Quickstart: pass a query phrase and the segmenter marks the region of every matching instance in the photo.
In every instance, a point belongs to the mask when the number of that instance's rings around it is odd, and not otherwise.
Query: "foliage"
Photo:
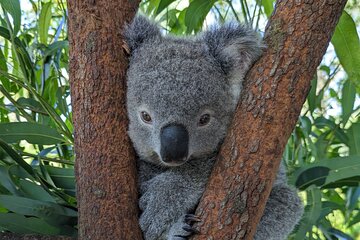
[[[15,0],[0,0],[2,10],[0,21],[0,82],[0,180],[0,230],[21,233],[34,233],[50,235],[66,235],[75,236],[77,232],[76,226],[77,216],[74,181],[73,164],[71,110],[69,106],[69,86],[67,77],[68,55],[68,46],[65,19],[66,10],[62,1],[57,4],[31,1],[32,11],[28,13],[31,19],[24,19],[20,7],[20,2]],[[20,23],[25,20],[25,24]]]
[[[73,166],[74,160],[72,118],[68,77],[68,47],[66,23],[66,7],[64,1],[21,0],[0,0],[1,11],[0,18],[0,202],[0,231],[8,231],[20,233],[35,233],[55,235],[76,235],[76,205]],[[291,136],[284,152],[284,161],[288,169],[290,182],[300,188],[306,209],[302,222],[290,238],[295,239],[355,239],[360,237],[360,205],[359,201],[360,191],[360,106],[360,45],[356,26],[360,21],[357,1],[351,0],[348,4],[337,27],[330,46],[312,82],[312,87],[298,123]],[[142,12],[160,22],[164,28],[164,32],[175,34],[193,34],[213,23],[222,23],[229,20],[245,22],[262,32],[273,9],[274,0],[242,0],[238,1],[226,0],[144,0],[141,5]]]

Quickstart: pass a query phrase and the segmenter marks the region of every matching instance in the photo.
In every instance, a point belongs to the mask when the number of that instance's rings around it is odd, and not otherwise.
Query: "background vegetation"
[[[68,76],[68,46],[66,22],[66,2],[61,0],[55,1],[27,0],[0,0],[0,196],[0,231],[74,236],[77,232],[76,222],[77,216],[73,166],[75,158],[73,151],[73,133]],[[360,43],[359,39],[360,3],[355,0],[350,0],[341,18],[326,54],[312,82],[312,88],[297,125],[286,147],[283,158],[288,170],[290,182],[298,187],[306,207],[306,211],[300,224],[289,239],[360,239],[360,97]],[[161,23],[165,34],[170,33],[179,35],[196,33],[211,24],[220,24],[226,21],[240,21],[251,25],[262,34],[273,9],[274,0],[148,0],[141,3],[141,11]]]

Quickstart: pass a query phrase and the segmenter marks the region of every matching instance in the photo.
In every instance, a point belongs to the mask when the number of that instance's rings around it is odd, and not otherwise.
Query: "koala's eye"
[[[210,115],[208,114],[203,114],[200,118],[198,124],[199,126],[203,126],[207,125],[210,121]]]
[[[146,111],[142,111],[140,114],[141,118],[144,123],[150,124],[152,121],[151,117]]]

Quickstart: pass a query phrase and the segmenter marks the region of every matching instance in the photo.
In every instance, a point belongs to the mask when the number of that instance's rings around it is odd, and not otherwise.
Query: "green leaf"
[[[187,8],[186,8],[179,12],[178,16],[170,10],[167,14],[169,19],[168,23],[171,28],[170,32],[173,34],[177,35],[181,35],[185,34],[186,30],[185,21],[185,19]]]
[[[301,168],[296,171],[290,176],[289,180],[299,188],[301,189],[305,189],[309,186],[314,185],[321,187],[326,187],[338,181],[345,180],[355,177],[356,182],[360,174],[360,165],[359,156],[348,156],[346,157],[342,157],[330,159],[326,159],[320,160]]]
[[[328,132],[324,132],[316,138],[316,141],[315,146],[317,150],[316,153],[317,153],[316,156],[318,159],[322,159],[325,158],[328,151],[327,150],[329,146],[329,140],[326,139],[326,137],[328,134]]]
[[[358,202],[360,198],[360,187],[355,187],[353,188],[349,188],[347,192],[346,199],[346,206],[349,211],[353,211],[357,206]]]
[[[351,16],[345,11],[343,12],[331,41],[334,46],[336,54],[338,57],[341,64],[348,75],[350,80],[358,87],[360,86],[360,42],[355,23]]]
[[[37,13],[37,6],[35,2],[33,1],[35,0],[29,0],[32,6],[34,12]]]
[[[328,77],[330,74],[330,67],[325,65],[322,65],[318,68],[321,70],[322,70],[327,73]]]
[[[20,179],[19,183],[20,189],[24,194],[27,197],[36,200],[46,201],[55,203],[55,201],[54,199],[44,188],[37,184],[33,182],[31,182],[27,180]]]
[[[326,181],[326,176],[328,176],[330,171],[330,168],[322,166],[318,166],[316,167],[310,168],[305,170],[299,174],[298,178],[296,179],[295,186],[301,190],[303,190],[307,189],[310,185],[320,186],[324,185]]]
[[[311,122],[309,118],[305,116],[301,116],[300,118],[301,128],[303,131],[303,133],[307,136],[309,136],[311,132],[311,128],[312,126]]]
[[[207,15],[212,7],[216,1],[214,0],[193,0],[189,5],[186,12],[185,19],[185,24],[187,27],[187,33],[190,33],[194,31],[196,32],[201,29],[201,27]]]
[[[334,202],[330,201],[323,201],[322,203],[322,207],[321,214],[319,218],[320,219],[324,218],[325,217],[329,214],[335,210],[343,208],[343,206]]]
[[[3,74],[10,79],[19,86],[28,90],[31,94],[35,95],[36,98],[49,115],[59,128],[61,132],[65,135],[68,141],[73,142],[73,138],[72,133],[67,126],[60,116],[56,111],[41,95],[37,93],[36,89],[35,89],[24,84],[23,80],[11,74],[4,72],[0,72],[2,74]],[[0,28],[0,36],[1,34],[1,26]]]
[[[144,10],[145,12],[144,13],[148,16],[150,16],[153,12],[154,11],[155,11],[159,4],[160,0],[148,0],[146,1],[141,1],[140,5],[145,5],[145,4],[147,5],[145,9]]]
[[[270,17],[273,11],[273,6],[274,0],[262,0],[261,3],[264,8],[265,13],[268,18]]]
[[[176,1],[177,0],[160,0],[160,2],[158,6],[155,14],[157,15],[161,12],[172,3]]]
[[[37,177],[36,173],[35,172],[31,166],[26,162],[23,159],[16,151],[14,151],[12,147],[11,147],[5,142],[0,138],[0,146],[15,162],[19,164],[22,169],[23,169],[29,174],[36,179]]]
[[[330,228],[329,230],[328,228],[328,232],[332,234],[332,235],[338,239],[345,240],[353,240],[353,238],[347,234],[339,230],[334,228]]]
[[[321,197],[321,191],[317,188],[312,188],[311,190],[307,192],[307,200],[308,204],[305,209],[305,213],[301,222],[302,222],[296,234],[295,240],[296,239],[307,239],[306,237],[306,233],[312,229],[313,225],[315,225],[321,215],[322,206]]]
[[[349,223],[348,226],[348,227],[352,227],[351,226],[360,222],[360,210],[352,219]]]
[[[69,44],[67,40],[63,40],[65,41],[60,41],[54,42],[48,46],[44,53],[44,59],[49,56],[53,55],[58,51],[65,48],[68,48]]]
[[[16,178],[14,182],[16,181],[17,186],[19,187],[18,180],[21,179],[25,179],[33,181],[35,181],[36,178],[29,173],[24,167],[19,164],[12,164],[8,169],[9,175]],[[30,164],[29,166],[31,167]]]
[[[356,96],[356,89],[354,85],[350,80],[351,79],[347,79],[343,86],[342,91],[341,106],[342,104],[342,121],[344,125],[346,124],[353,111],[354,104]]]
[[[19,38],[15,37],[13,42],[15,45],[16,53],[17,51],[19,60],[24,67],[30,71],[34,71],[34,67],[31,59],[29,53],[28,53],[26,48]],[[0,26],[0,36],[10,41],[12,41],[11,36],[9,30],[5,28]],[[15,58],[13,58],[13,62],[14,66],[13,67],[13,71],[17,70],[18,68],[18,63]],[[2,71],[0,74],[5,76],[6,77],[8,76],[6,72],[7,71]],[[16,55],[14,51],[13,50],[14,48],[11,48],[12,52],[13,57],[14,56]],[[23,73],[26,74],[28,73]]]
[[[354,175],[353,177],[345,178],[341,178],[338,180],[328,183],[327,183],[321,188],[324,189],[332,189],[346,187],[356,187],[360,186],[360,175],[352,174]]]
[[[39,102],[32,98],[28,98],[20,97],[17,101],[18,104],[22,106],[20,107],[27,108],[30,110],[38,113],[47,114],[43,107],[42,106]]]
[[[57,227],[50,225],[44,221],[44,220],[32,217],[27,217],[14,213],[0,213],[0,227],[7,229],[8,231],[13,232],[20,234],[25,234],[36,233],[46,235],[58,235],[61,233],[61,229]]]
[[[60,218],[63,220],[66,218],[77,218],[77,212],[69,208],[50,202],[36,200],[28,198],[15,196],[5,195],[0,195],[0,204],[4,207],[13,212],[16,213],[28,216],[34,216],[49,220],[55,220],[56,223],[56,218]]]
[[[5,10],[7,12],[11,15],[13,19],[14,31],[14,35],[15,37],[20,29],[21,23],[21,12],[20,1],[18,0],[0,0],[0,3],[1,5]]]
[[[326,127],[333,132],[338,140],[345,144],[349,143],[348,142],[348,138],[345,132],[341,129],[339,125],[335,123],[335,120],[327,119],[325,117],[321,116],[317,118],[316,118],[314,122],[314,124],[317,128],[321,129]]]
[[[316,95],[317,81],[317,77],[315,76],[311,81],[311,88],[307,97],[309,108],[310,112],[313,113],[316,107]]]
[[[15,143],[21,140],[25,140],[30,143],[35,144],[46,145],[50,145],[59,143],[64,142],[63,137],[54,129],[48,126],[36,123],[22,122],[14,122],[10,123],[0,123],[0,138],[1,138],[8,143]]]
[[[2,49],[0,49],[0,70],[7,72],[8,70],[6,59],[3,53]],[[11,84],[9,80],[4,76],[0,74],[0,80],[5,89],[9,92],[11,92]]]
[[[0,213],[8,213],[9,211],[7,209],[0,206]],[[1,227],[0,230],[1,232]]]
[[[11,179],[9,175],[8,168],[8,167],[0,165],[0,182],[2,186],[6,188],[9,192],[15,195],[19,195],[19,191],[18,191],[16,186]]]
[[[349,129],[347,130],[346,134],[349,139],[348,144],[350,155],[356,155],[360,156],[360,122],[356,123],[353,123]]]
[[[47,165],[48,166],[45,166],[55,185],[60,188],[70,190],[74,190],[75,188],[75,182],[74,169],[72,168],[60,168]]]
[[[39,21],[39,26],[38,24],[39,30],[40,42],[44,44],[47,44],[47,41],[50,23],[51,22],[52,12],[51,13],[52,7],[52,3],[50,2],[42,4],[43,5],[40,12]]]
[[[337,99],[340,99],[338,97],[338,93],[332,88],[329,89],[330,97]]]

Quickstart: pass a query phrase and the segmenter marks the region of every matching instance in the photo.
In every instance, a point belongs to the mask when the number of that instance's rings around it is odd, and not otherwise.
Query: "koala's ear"
[[[126,42],[127,43],[129,47],[131,52],[133,51],[144,43],[148,41],[154,40],[156,38],[160,38],[161,36],[160,31],[157,25],[145,17],[140,15],[137,15],[131,23],[125,27],[124,35]]]
[[[228,74],[232,75],[235,73],[238,77],[243,78],[251,65],[258,59],[262,52],[264,46],[254,30],[246,26],[232,23],[218,27],[213,27],[203,33],[203,39],[207,45],[210,53],[221,65],[222,69]]]

